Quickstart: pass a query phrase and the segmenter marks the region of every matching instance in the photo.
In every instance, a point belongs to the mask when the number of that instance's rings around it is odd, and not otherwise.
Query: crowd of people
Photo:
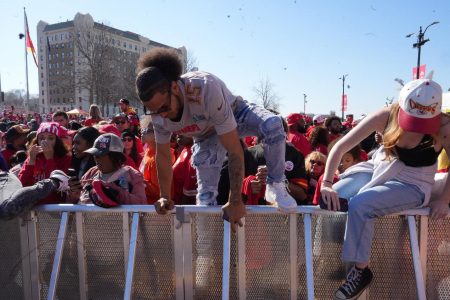
[[[173,209],[175,205],[222,205],[225,219],[229,221],[233,230],[242,225],[241,218],[245,216],[245,205],[274,205],[282,212],[295,212],[298,205],[320,205],[323,209],[348,211],[348,220],[343,248],[343,260],[355,263],[345,281],[334,294],[335,299],[353,299],[369,285],[373,275],[368,266],[375,218],[406,209],[430,205],[432,217],[447,216],[450,188],[445,176],[441,181],[441,190],[435,200],[430,202],[435,173],[448,171],[449,129],[450,117],[440,112],[442,91],[439,85],[430,79],[413,80],[400,91],[399,102],[356,121],[349,114],[344,122],[337,116],[317,115],[312,117],[294,112],[283,118],[276,112],[267,110],[231,93],[222,81],[211,73],[195,71],[182,75],[182,62],[175,51],[156,47],[143,55],[137,63],[136,92],[144,107],[144,115],[138,117],[127,99],[119,99],[120,114],[104,118],[95,104],[91,105],[88,118],[71,120],[64,111],[54,112],[49,120],[36,117],[32,120],[10,118],[13,114],[4,113],[0,125],[0,183],[3,187],[3,198],[0,204],[0,218],[11,218],[37,204],[92,203],[105,208],[126,204],[154,204],[158,213],[163,214]]]

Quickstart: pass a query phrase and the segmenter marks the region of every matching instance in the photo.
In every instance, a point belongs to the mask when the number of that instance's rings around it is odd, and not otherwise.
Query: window
[[[42,104],[44,104],[44,98],[42,98]]]
[[[44,90],[42,90],[42,95],[44,95]]]

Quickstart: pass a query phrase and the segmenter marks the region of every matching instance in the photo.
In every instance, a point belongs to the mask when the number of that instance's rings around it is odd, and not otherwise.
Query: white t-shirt
[[[231,106],[236,100],[237,96],[233,95],[219,78],[209,73],[196,71],[184,74],[177,83],[184,98],[184,104],[182,116],[180,122],[174,122],[167,118],[163,118],[158,115],[152,116],[152,119],[155,131],[155,138],[157,143],[164,144],[170,142],[171,133],[180,134],[191,137],[197,140],[205,139],[214,132],[220,135],[230,132],[237,127]]]

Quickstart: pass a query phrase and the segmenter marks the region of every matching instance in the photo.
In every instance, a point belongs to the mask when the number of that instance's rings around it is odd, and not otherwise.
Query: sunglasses
[[[310,161],[311,165],[316,164],[318,166],[322,166],[325,164],[323,162],[314,160],[311,159]]]
[[[125,142],[132,142],[133,140],[134,139],[130,137],[129,137],[122,138],[122,141]]]
[[[168,93],[168,99],[165,104],[164,103],[161,107],[154,111],[150,110],[147,110],[146,106],[143,107],[144,115],[159,115],[159,114],[167,112],[171,110],[171,91],[169,88]]]
[[[127,122],[125,121],[115,121],[114,123],[118,125],[120,124],[124,124]]]

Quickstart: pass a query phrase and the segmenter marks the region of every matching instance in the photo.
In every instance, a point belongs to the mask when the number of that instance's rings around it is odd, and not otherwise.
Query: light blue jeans
[[[355,173],[337,182],[333,186],[341,198],[345,198],[349,200],[349,207],[342,256],[342,260],[347,262],[362,263],[368,263],[370,258],[372,242],[374,234],[374,219],[390,214],[417,207],[423,203],[424,199],[424,194],[417,186],[405,183],[395,180],[389,180],[385,184],[370,188],[358,194],[359,189],[371,180],[372,174],[368,173]]]
[[[237,123],[237,129],[240,137],[251,136],[256,136],[262,140],[265,158],[268,170],[268,174],[267,183],[277,182],[281,182],[285,180],[285,134],[282,122],[280,117],[268,111],[263,108],[238,99],[233,108],[234,116]],[[194,140],[194,144],[192,148],[192,162],[196,169],[197,177],[197,203],[206,203],[210,205],[216,205],[217,189],[221,169],[226,155],[226,151],[216,134],[215,134],[203,140]]]

